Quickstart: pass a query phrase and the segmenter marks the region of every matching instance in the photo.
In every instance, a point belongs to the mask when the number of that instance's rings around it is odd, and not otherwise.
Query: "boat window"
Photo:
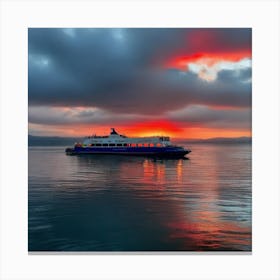
[[[102,146],[109,146],[107,145],[109,144],[106,143],[102,144]]]
[[[161,147],[161,144],[159,143],[156,144],[157,147]]]
[[[132,146],[130,147],[135,147],[138,146],[134,143],[131,143],[133,144],[129,144]]]
[[[95,144],[90,144],[90,146],[95,146]]]
[[[150,143],[150,147],[154,147],[154,144],[152,143]]]
[[[124,143],[123,146],[128,146],[128,144],[126,143]]]
[[[115,146],[115,144],[114,143],[110,143],[109,146]]]
[[[122,144],[117,144],[117,146],[122,146]]]
[[[97,143],[96,146],[101,146],[101,144],[99,143]]]

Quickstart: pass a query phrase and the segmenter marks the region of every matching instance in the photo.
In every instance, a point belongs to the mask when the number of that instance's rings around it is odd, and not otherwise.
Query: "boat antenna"
[[[111,135],[118,135],[118,134],[113,127],[112,129],[111,127]]]

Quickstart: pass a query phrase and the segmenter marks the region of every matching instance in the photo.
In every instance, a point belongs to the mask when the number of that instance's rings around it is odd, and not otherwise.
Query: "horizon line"
[[[217,137],[203,138],[194,138],[176,137],[170,137],[171,139],[182,140],[203,140],[220,139],[236,139],[245,138],[252,139],[252,136],[247,136],[243,135],[245,136],[229,137],[225,137],[221,136]],[[28,134],[28,136],[38,137],[42,137],[65,138],[84,138],[89,136],[67,136],[49,135],[38,135]],[[164,135],[153,135],[149,136],[145,136],[148,137],[159,136],[159,137]],[[130,138],[137,137],[135,136],[131,136]],[[137,138],[142,138],[140,137],[139,137]]]

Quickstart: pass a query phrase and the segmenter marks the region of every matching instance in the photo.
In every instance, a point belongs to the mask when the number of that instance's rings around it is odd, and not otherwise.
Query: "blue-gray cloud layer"
[[[28,84],[29,106],[64,106],[75,107],[79,106],[96,107],[115,114],[122,113],[131,113],[141,115],[160,115],[173,110],[178,110],[194,104],[250,108],[251,104],[251,82],[247,82],[251,76],[251,68],[240,70],[224,70],[219,72],[216,80],[211,82],[204,81],[195,74],[189,71],[184,72],[174,69],[167,69],[162,67],[167,60],[177,54],[190,55],[197,52],[236,52],[251,48],[251,29],[246,29],[40,29],[34,28],[29,29],[28,40],[29,45]],[[196,32],[203,35],[201,40],[193,44],[191,40]]]

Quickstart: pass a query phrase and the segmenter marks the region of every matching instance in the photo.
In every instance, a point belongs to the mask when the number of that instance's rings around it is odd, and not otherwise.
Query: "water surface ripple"
[[[63,147],[29,147],[29,156],[28,235],[29,251],[251,251],[251,145],[247,144],[193,144],[191,148],[193,152],[189,155],[189,159],[166,159],[158,160],[140,157],[97,155],[99,156],[65,156]]]

